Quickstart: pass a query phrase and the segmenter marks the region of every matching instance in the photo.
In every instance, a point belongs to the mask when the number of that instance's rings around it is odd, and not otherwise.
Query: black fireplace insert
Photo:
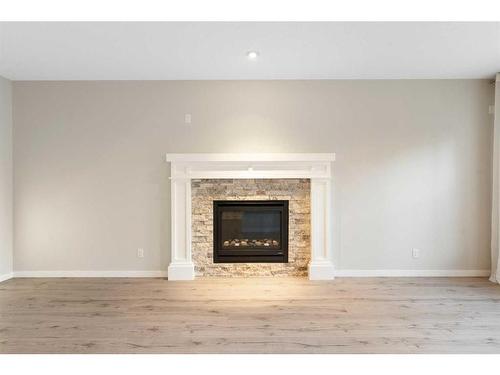
[[[288,201],[275,200],[267,201],[214,201],[214,263],[288,263]]]

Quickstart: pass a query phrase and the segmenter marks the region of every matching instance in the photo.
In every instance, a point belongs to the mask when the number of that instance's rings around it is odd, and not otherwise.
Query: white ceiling
[[[0,23],[0,75],[13,80],[164,80],[219,79],[374,79],[449,78],[492,78],[500,69],[500,23],[238,23],[66,23]],[[261,53],[258,61],[250,61],[245,57],[248,50],[256,50]]]

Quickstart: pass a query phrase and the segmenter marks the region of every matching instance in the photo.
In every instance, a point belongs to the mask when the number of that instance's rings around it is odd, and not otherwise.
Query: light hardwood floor
[[[57,278],[53,279],[12,279],[0,284],[0,353],[500,353],[500,286],[481,278],[340,278],[330,282],[312,282],[305,279],[290,278],[197,280],[193,282],[168,282],[162,279]]]

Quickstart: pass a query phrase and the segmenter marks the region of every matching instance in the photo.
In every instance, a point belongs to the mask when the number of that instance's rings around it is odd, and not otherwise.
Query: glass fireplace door
[[[286,262],[288,257],[288,201],[214,201],[214,262]]]

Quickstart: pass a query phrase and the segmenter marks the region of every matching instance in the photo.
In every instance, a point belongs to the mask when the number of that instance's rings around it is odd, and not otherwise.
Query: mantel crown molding
[[[335,153],[244,153],[240,154],[232,153],[216,153],[212,154],[202,153],[194,154],[166,154],[166,161],[171,164],[171,179],[210,179],[217,178],[221,179],[228,178],[242,179],[273,178],[305,178],[318,179],[331,178],[331,165],[335,158]]]
[[[331,162],[335,161],[335,153],[174,153],[170,154],[166,154],[166,161],[169,162],[277,162],[281,161],[290,162]]]

